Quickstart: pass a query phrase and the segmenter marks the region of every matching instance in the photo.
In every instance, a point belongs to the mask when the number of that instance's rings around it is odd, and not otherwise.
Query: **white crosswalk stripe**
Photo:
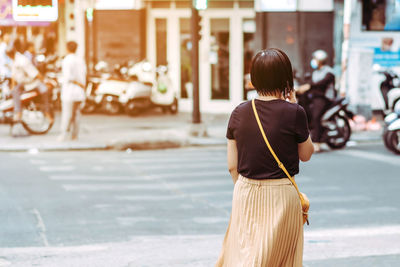
[[[399,167],[400,167],[400,157],[394,155],[392,156],[385,155],[378,153],[361,151],[353,150],[344,150],[340,151],[335,152],[342,155],[353,156],[351,157],[361,158],[373,161],[376,161]]]

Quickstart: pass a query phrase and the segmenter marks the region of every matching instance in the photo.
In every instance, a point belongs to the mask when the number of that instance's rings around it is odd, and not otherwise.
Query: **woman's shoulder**
[[[243,102],[238,105],[233,109],[232,114],[236,114],[245,111],[243,110],[247,110],[251,105],[251,101],[245,101]]]

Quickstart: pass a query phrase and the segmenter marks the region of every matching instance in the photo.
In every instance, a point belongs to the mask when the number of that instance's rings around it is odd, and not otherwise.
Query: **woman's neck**
[[[279,99],[283,99],[282,95],[259,95],[257,98],[257,99],[265,101],[269,101]]]

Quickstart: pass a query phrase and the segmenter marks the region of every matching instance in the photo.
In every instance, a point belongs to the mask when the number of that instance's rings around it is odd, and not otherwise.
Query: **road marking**
[[[305,227],[304,235],[308,238],[317,238],[340,237],[359,237],[361,236],[366,237],[371,236],[394,235],[400,235],[400,225],[388,225],[384,226],[379,226],[375,227],[369,226],[364,227],[344,228],[332,228],[328,229],[310,230],[308,232]]]
[[[76,174],[72,175],[52,175],[48,177],[52,180],[61,181],[81,181],[85,180],[92,181],[128,181],[139,180],[138,177],[128,176],[117,176],[111,175],[107,176],[101,175],[89,175],[79,174]],[[140,180],[145,180],[142,178],[140,178]]]
[[[372,207],[364,208],[350,209],[342,208],[344,209],[337,208],[339,209],[334,209],[320,210],[314,211],[310,208],[310,213],[314,215],[316,214],[320,215],[325,214],[329,215],[333,214],[342,215],[369,214],[384,213],[389,213],[398,212],[399,210],[398,208],[394,207],[390,207],[384,206],[386,207]],[[310,200],[311,202],[312,204],[312,200]]]
[[[228,190],[230,191],[212,191],[202,192],[188,193],[187,195],[191,196],[192,197],[203,197],[219,195],[226,196],[232,196],[233,194],[233,189]]]
[[[47,161],[43,160],[34,159],[30,159],[29,162],[34,165],[43,165],[47,163]]]
[[[229,218],[227,217],[196,217],[192,218],[192,221],[198,224],[212,224],[221,223],[225,223],[229,221]]]
[[[220,202],[216,204],[214,204],[216,207],[221,208],[232,208],[232,201],[230,200],[231,201]]]
[[[207,164],[191,163],[185,163],[184,166],[182,164],[178,164],[158,165],[153,165],[150,167],[148,167],[149,169],[154,170],[158,170],[162,169],[163,170],[178,169],[182,169],[183,167],[188,168],[203,168],[201,169],[207,168],[211,168],[209,167],[216,168],[225,168],[226,170],[226,163],[224,162],[214,162],[211,166]],[[139,167],[141,166],[136,166]]]
[[[44,246],[48,247],[49,245],[49,243],[46,234],[46,228],[42,218],[38,210],[37,209],[33,209],[31,212],[35,215],[37,222],[37,227],[39,230],[39,234],[42,241],[44,245]]]
[[[374,161],[378,161],[384,163],[394,165],[398,167],[400,167],[400,157],[393,156],[389,156],[377,153],[364,151],[348,150],[343,150],[341,151],[336,151],[336,153],[341,154],[342,154],[358,158],[362,158]]]
[[[220,176],[230,178],[228,171],[206,171],[204,172],[198,171],[194,172],[185,172],[181,173],[177,172],[171,173],[165,173],[146,175],[147,179],[151,179],[158,180],[156,179],[175,178],[180,179],[186,177],[190,179],[190,178],[195,177],[201,177],[214,179],[215,177]]]
[[[226,157],[217,158],[213,157],[211,160],[209,157],[200,158],[197,156],[193,157],[177,158],[172,157],[164,158],[166,157],[158,158],[153,158],[155,157],[144,159],[137,159],[139,158],[131,159],[126,159],[121,161],[122,163],[129,164],[153,164],[156,162],[157,164],[178,163],[176,164],[182,163],[180,164],[187,162],[206,163],[223,162],[227,167],[226,158]]]
[[[99,191],[123,191],[138,190],[161,191],[166,191],[169,189],[165,188],[159,186],[161,185],[147,184],[63,184],[62,187],[67,191],[90,191],[94,192]]]
[[[3,259],[0,259],[0,266],[7,266],[11,265],[11,262],[7,261]]]
[[[62,184],[62,187],[67,191],[115,191],[138,190],[155,190],[160,191],[171,189],[195,188],[202,187],[211,187],[227,185],[231,181],[211,181],[206,184],[202,181],[186,181],[179,183],[170,183],[156,184],[152,183],[142,184],[129,183],[129,184],[112,183],[106,184],[102,183],[94,184]]]
[[[141,222],[141,223],[146,222],[144,223],[154,222],[158,222],[163,221],[158,218],[152,217],[117,217],[116,219],[119,224],[122,225],[127,226]]]
[[[184,195],[150,195],[146,194],[148,195],[139,195],[131,196],[133,195],[121,196],[115,196],[116,201],[117,200],[130,201],[163,201],[180,199],[188,197]]]
[[[368,197],[360,195],[356,195],[354,196],[345,196],[317,197],[309,197],[310,201],[313,203],[336,203],[349,202],[358,201],[363,202],[368,201],[372,201],[372,199]]]
[[[319,193],[321,192],[328,191],[340,191],[341,189],[340,187],[336,186],[313,186],[303,185],[305,186],[300,185],[301,187],[301,191],[305,191],[303,192],[307,194],[310,194],[310,191],[315,191]]]
[[[45,172],[56,172],[67,171],[71,171],[75,170],[76,167],[72,165],[61,165],[57,166],[51,165],[53,166],[40,166],[39,169],[40,171]]]

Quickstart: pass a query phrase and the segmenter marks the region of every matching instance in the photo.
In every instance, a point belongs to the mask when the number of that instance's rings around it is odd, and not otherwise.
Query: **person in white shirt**
[[[62,105],[61,128],[61,134],[58,140],[63,141],[67,139],[69,132],[72,140],[78,139],[79,127],[80,110],[85,98],[86,70],[86,65],[83,59],[76,55],[77,43],[73,41],[67,42],[67,56],[63,59],[62,66],[62,84],[61,97]]]
[[[6,53],[8,47],[9,47],[11,40],[10,35],[7,33],[3,33],[1,37],[0,46],[0,75],[4,77],[5,78],[11,78],[11,61],[8,57]]]
[[[4,32],[1,34],[0,41],[0,78],[4,79],[6,81],[1,85],[3,86],[2,91],[2,97],[5,97],[9,95],[10,91],[11,69],[11,59],[7,56],[6,52],[11,40],[10,35],[9,33]]]
[[[28,58],[16,50],[17,49],[13,46],[7,49],[7,56],[12,60],[11,69],[11,92],[13,96],[14,104],[14,121],[19,122],[22,116],[21,94],[23,90],[29,91],[35,89],[37,89],[41,95],[44,111],[45,116],[52,124],[53,118],[50,112],[50,107],[48,89],[44,82],[41,74]]]

